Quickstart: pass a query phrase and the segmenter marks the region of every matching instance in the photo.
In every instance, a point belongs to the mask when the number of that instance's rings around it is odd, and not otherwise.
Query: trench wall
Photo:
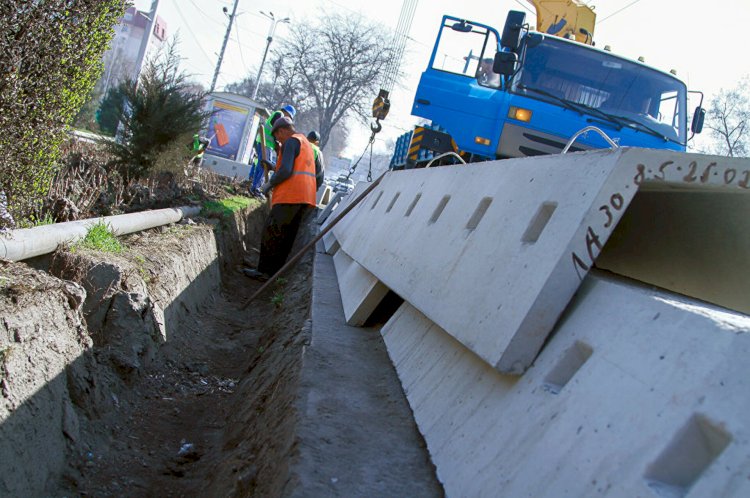
[[[233,268],[257,243],[266,208],[257,206],[235,214],[234,219],[208,220],[207,224],[175,225],[129,236],[132,244],[154,242],[153,250],[135,258],[83,251],[57,253],[52,257],[33,262],[33,266],[49,268],[49,273],[22,263],[0,263],[0,418],[0,496],[40,496],[54,488],[71,459],[86,459],[85,445],[82,436],[91,420],[117,408],[118,396],[125,391],[130,380],[144,371],[158,352],[159,345],[180,332],[180,317],[188,316],[219,290],[223,269]]]
[[[81,370],[70,368],[92,344],[86,332],[81,307],[85,293],[79,286],[56,279],[18,263],[0,263],[0,388],[2,392],[0,399],[0,495],[7,496],[41,495],[49,480],[58,475],[65,463],[68,441],[75,441],[79,434],[79,423],[73,400],[80,393],[76,379]]]
[[[324,241],[327,252],[333,253],[346,321],[355,325],[371,312],[386,289],[397,293],[405,302],[380,331],[448,496],[664,496],[743,496],[750,493],[750,424],[746,416],[750,345],[750,317],[740,312],[591,268],[638,191],[700,193],[743,204],[748,186],[729,181],[750,173],[748,161],[645,150],[623,150],[505,161],[479,165],[391,173]],[[730,248],[723,259],[737,269],[746,265],[744,227],[726,223],[731,217],[718,216],[710,223],[723,223]],[[705,260],[691,292],[723,284],[713,280]],[[620,250],[631,262],[619,265],[628,268],[640,254]],[[667,288],[685,289],[681,281],[660,281]],[[669,252],[646,259],[655,261],[668,260]],[[637,234],[642,242],[658,234]]]

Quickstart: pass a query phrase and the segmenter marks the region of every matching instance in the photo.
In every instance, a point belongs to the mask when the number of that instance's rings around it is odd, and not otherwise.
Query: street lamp
[[[290,18],[276,19],[273,12],[266,13],[260,10],[260,13],[271,20],[271,24],[267,38],[267,42],[258,74],[252,96],[253,101],[256,98],[260,84],[260,80],[267,55],[271,43],[275,32],[276,26],[279,23],[290,23]]]

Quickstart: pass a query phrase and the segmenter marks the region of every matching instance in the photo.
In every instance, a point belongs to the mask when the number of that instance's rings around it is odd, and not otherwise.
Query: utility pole
[[[232,25],[235,18],[239,0],[235,0],[234,3],[232,13],[229,17],[229,21],[217,63],[217,65],[213,77],[209,92],[210,93],[214,91],[220,70],[228,40],[230,36]],[[227,11],[225,6],[223,10],[226,15]]]
[[[252,96],[253,101],[256,98],[264,65],[270,45],[274,36],[277,23],[288,23],[291,21],[288,17],[283,19],[277,20],[272,12],[266,13],[261,11],[260,13],[268,18],[272,21],[267,39],[267,42],[258,74]]]
[[[152,3],[148,19],[145,36],[141,43],[138,56],[137,58],[133,76],[137,84],[140,78],[140,74],[145,60],[148,48],[152,40],[159,4],[159,0],[153,0]]]

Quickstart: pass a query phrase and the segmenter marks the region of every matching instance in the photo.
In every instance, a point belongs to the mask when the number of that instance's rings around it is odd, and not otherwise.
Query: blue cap
[[[280,110],[287,112],[293,120],[295,118],[296,112],[295,108],[291,105],[287,105],[281,108],[283,109]]]

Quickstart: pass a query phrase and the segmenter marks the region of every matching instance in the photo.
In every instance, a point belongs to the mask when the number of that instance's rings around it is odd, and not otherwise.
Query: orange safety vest
[[[297,133],[292,136],[300,141],[300,151],[294,162],[293,171],[291,176],[273,188],[271,201],[272,206],[278,204],[308,204],[312,206],[316,206],[316,180],[314,154],[311,145],[303,134]],[[277,165],[282,164],[282,152],[280,151],[278,155]]]

